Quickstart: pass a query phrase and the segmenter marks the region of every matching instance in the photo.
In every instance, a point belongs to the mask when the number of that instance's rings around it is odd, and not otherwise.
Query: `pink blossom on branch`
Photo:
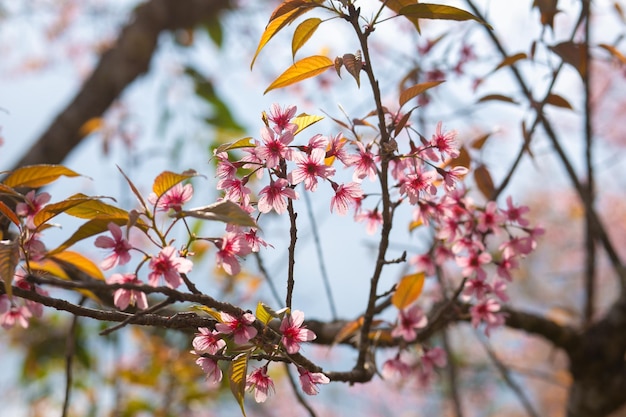
[[[157,210],[162,211],[167,211],[171,209],[178,211],[182,210],[182,206],[192,198],[193,194],[193,188],[191,184],[182,185],[181,183],[178,183],[171,188],[159,197],[154,193],[149,194],[148,200],[151,204],[156,206]]]
[[[138,308],[142,309],[146,309],[148,305],[146,294],[141,291],[121,288],[115,291],[114,296],[114,304],[121,310],[125,310],[130,305],[132,306],[137,305]],[[125,274],[113,274],[106,282],[110,284],[128,284],[141,285],[142,283],[136,276],[134,273],[127,273]]]
[[[193,347],[196,354],[204,354],[202,353],[216,354],[217,353],[226,346],[226,342],[222,339],[220,333],[217,331],[212,331],[207,328],[198,328],[198,332],[192,342]]]
[[[271,107],[269,116],[267,116],[268,120],[274,124],[274,132],[279,133],[286,130],[292,133],[296,131],[298,127],[295,123],[291,123],[291,119],[295,116],[297,110],[296,106],[292,105],[285,108],[281,108],[278,104],[274,103]]]
[[[283,214],[287,208],[287,203],[286,199],[289,198],[293,200],[299,197],[295,190],[289,187],[289,183],[284,179],[280,178],[270,182],[270,184],[259,191],[259,195],[260,197],[257,206],[258,210],[262,213],[269,213],[272,209],[279,214]]]
[[[484,323],[486,324],[485,330],[485,334],[489,335],[491,329],[503,325],[505,320],[503,315],[499,313],[501,308],[500,304],[494,299],[486,299],[481,301],[474,306],[470,308],[471,322],[473,327],[477,328],[479,324]]]
[[[17,324],[25,329],[29,327],[29,320],[32,316],[31,311],[25,306],[12,305],[11,302],[5,294],[0,297],[0,320],[0,325],[7,330]]]
[[[355,182],[349,182],[351,183],[337,185],[333,182],[333,187],[335,191],[335,195],[331,199],[331,212],[336,208],[338,214],[342,215],[346,214],[350,205],[357,205],[363,197],[363,192],[359,184]]]
[[[280,331],[283,335],[281,339],[281,342],[289,354],[296,354],[300,349],[300,343],[313,340],[317,337],[314,332],[302,327],[304,319],[304,312],[295,309],[291,314],[284,317],[280,326]]]
[[[376,157],[370,152],[369,148],[367,148],[360,142],[355,142],[358,149],[358,154],[348,156],[343,162],[349,166],[355,166],[355,170],[353,176],[353,181],[362,181],[365,177],[369,177],[370,180],[374,180],[377,174]]]
[[[366,223],[366,230],[367,234],[372,235],[376,233],[378,226],[382,225],[383,221],[381,213],[376,210],[366,210],[356,215],[355,218],[356,222],[365,221]]]
[[[246,389],[254,392],[254,397],[256,402],[259,403],[265,402],[269,394],[275,392],[274,383],[272,380],[267,374],[267,365],[253,371],[246,379]]]
[[[275,168],[279,163],[281,159],[291,159],[291,150],[288,145],[292,142],[294,138],[292,132],[288,131],[283,133],[279,133],[276,135],[274,131],[264,126],[261,131],[261,136],[263,143],[258,145],[255,149],[256,156],[261,160],[265,160],[266,168],[271,169]]]
[[[419,306],[414,305],[408,309],[400,310],[398,318],[398,323],[391,332],[392,337],[401,337],[408,342],[415,340],[417,336],[416,329],[425,328],[428,322],[427,318]]]
[[[447,132],[444,132],[442,128],[442,123],[441,121],[437,124],[435,133],[430,141],[430,145],[440,153],[442,161],[448,157],[453,159],[459,156],[459,151],[456,142],[457,133],[455,130]],[[433,158],[435,162],[439,160],[437,157]]]
[[[36,214],[40,212],[43,207],[50,201],[51,197],[50,193],[44,192],[36,195],[35,189],[27,193],[24,197],[24,202],[17,203],[15,212],[17,215],[26,218],[26,224],[29,229],[36,229],[33,220]]]
[[[210,383],[215,384],[219,383],[222,379],[222,372],[218,365],[216,361],[212,359],[204,357],[200,357],[196,360],[196,364],[200,366],[206,375],[206,380]]]
[[[251,248],[246,239],[244,234],[237,232],[227,232],[218,243],[219,250],[216,255],[217,265],[218,267],[222,267],[227,274],[231,275],[235,275],[239,273],[241,269],[237,256],[246,256],[251,252]]]
[[[298,371],[300,375],[299,378],[301,386],[304,392],[309,395],[315,395],[319,393],[319,389],[317,385],[322,384],[328,384],[330,381],[328,377],[322,373],[314,373],[310,372],[304,368],[298,367]]]
[[[95,246],[104,249],[113,249],[113,253],[105,258],[101,263],[101,266],[104,271],[112,268],[117,265],[123,265],[129,262],[131,258],[129,251],[132,249],[132,245],[124,238],[121,228],[115,223],[112,222],[108,224],[108,228],[114,238],[106,236],[99,236],[95,241]]]
[[[257,329],[251,325],[255,320],[254,314],[246,313],[239,317],[234,317],[221,311],[221,316],[222,322],[216,324],[216,330],[223,334],[232,335],[235,343],[240,345],[244,344],[257,335]]]
[[[171,246],[167,246],[161,250],[157,256],[151,258],[149,266],[152,271],[148,275],[149,284],[153,286],[158,286],[161,278],[164,278],[167,286],[171,288],[177,288],[182,282],[181,273],[188,273],[193,268],[193,262],[185,258],[180,257],[176,255],[177,250]]]
[[[311,151],[311,154],[295,153],[293,159],[296,163],[296,168],[288,174],[289,182],[294,185],[304,181],[304,185],[306,190],[314,192],[316,190],[318,183],[318,177],[324,179],[332,177],[335,173],[335,169],[332,167],[326,166],[324,159],[325,159],[325,150],[320,148],[316,148]]]

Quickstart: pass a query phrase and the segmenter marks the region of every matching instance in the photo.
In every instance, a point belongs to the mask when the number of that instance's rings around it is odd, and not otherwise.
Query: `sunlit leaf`
[[[69,209],[78,205],[82,204],[91,199],[91,197],[86,196],[82,194],[77,194],[63,201],[46,205],[34,216],[33,221],[34,225],[37,227]]]
[[[384,5],[400,15],[400,10],[408,6],[413,5],[419,2],[416,0],[379,0],[384,3]],[[418,19],[410,16],[404,15],[415,27],[418,33],[421,33]]]
[[[51,258],[73,266],[79,270],[94,278],[101,280],[106,280],[102,272],[98,266],[92,261],[83,255],[79,253],[70,251],[64,251],[52,255]]]
[[[217,322],[222,322],[222,318],[220,312],[217,311],[213,309],[203,305],[193,305],[191,308],[192,310],[201,311],[205,313],[214,318]]]
[[[500,101],[508,103],[517,104],[517,103],[513,98],[499,94],[490,94],[485,96],[484,96],[477,100],[477,103],[489,101]]]
[[[304,12],[298,10],[298,8],[294,8],[276,17],[270,21],[262,35],[252,60],[250,67],[252,69],[255,62],[260,52],[263,48],[279,31],[296,18]]]
[[[392,304],[400,310],[404,309],[415,301],[420,295],[422,291],[425,279],[425,273],[423,272],[416,273],[404,276],[400,281],[391,299]]]
[[[57,263],[49,259],[43,259],[39,261],[30,261],[29,264],[30,269],[34,272],[49,274],[49,275],[66,280],[70,280],[70,278],[62,267]]]
[[[294,135],[296,135],[303,130],[308,127],[324,119],[324,117],[316,115],[311,115],[304,113],[302,113],[291,120],[291,122],[297,125],[298,127]]]
[[[12,188],[2,183],[0,183],[0,194],[7,194],[13,196],[21,196],[21,194],[16,191]]]
[[[245,137],[234,142],[226,143],[219,146],[216,150],[217,153],[224,152],[235,149],[246,148],[254,147],[255,145],[252,137]]]
[[[273,11],[271,16],[269,20],[270,22],[291,11],[295,9],[299,9],[303,12],[309,9],[317,7],[326,0],[285,0]]]
[[[573,110],[573,108],[570,103],[566,99],[561,96],[556,94],[550,93],[546,99],[546,103],[550,104],[554,106],[563,108]]]
[[[19,219],[17,216],[4,202],[0,201],[0,213],[7,217],[10,220],[17,226],[19,226]]]
[[[103,125],[103,118],[95,117],[88,120],[80,127],[79,132],[80,137],[84,137],[101,129]]]
[[[295,59],[296,52],[308,41],[315,32],[319,26],[322,22],[322,20],[318,18],[310,18],[300,23],[294,32],[292,40],[292,57]]]
[[[183,181],[198,175],[194,170],[189,170],[180,174],[169,171],[165,171],[160,174],[155,178],[152,189],[155,194],[159,198],[170,189],[174,186]]]
[[[511,56],[508,56],[501,61],[495,68],[492,72],[492,73],[504,67],[513,65],[514,64],[519,61],[527,58],[527,54],[523,53],[518,53]]]
[[[459,21],[474,20],[486,26],[491,29],[493,29],[489,24],[472,14],[464,10],[449,6],[425,3],[420,3],[418,4],[413,4],[400,9],[399,14],[409,17],[420,19],[452,20]]]
[[[548,47],[566,63],[574,67],[584,80],[587,69],[587,64],[583,44],[570,41],[566,41],[550,47]]]
[[[228,373],[230,388],[233,395],[240,406],[243,415],[246,416],[244,408],[244,402],[247,370],[249,354],[248,352],[239,355],[232,360],[229,367]]]
[[[345,324],[335,337],[332,344],[337,344],[342,342],[346,340],[357,333],[358,330],[362,327],[363,323],[363,317],[360,317],[357,319],[349,322]]]
[[[11,287],[17,266],[19,262],[19,246],[17,241],[3,240],[0,243],[0,278],[4,284],[6,294],[10,297],[12,297],[12,287]]]
[[[619,51],[618,49],[611,45],[605,44],[599,44],[598,46],[608,51],[614,58],[618,59],[621,63],[626,65],[626,56]]]
[[[55,249],[49,252],[49,254],[55,254],[61,252],[80,241],[108,230],[108,224],[112,222],[120,226],[126,225],[128,221],[128,217],[122,217],[120,218],[100,218],[89,220],[78,228],[72,235],[72,236]]]
[[[343,65],[346,69],[353,77],[357,83],[357,86],[360,87],[360,73],[363,66],[363,63],[361,59],[361,54],[359,50],[356,55],[354,54],[344,54],[342,58]]]
[[[193,209],[181,211],[173,214],[173,216],[180,217],[185,216],[214,221],[219,221],[235,225],[253,227],[258,227],[255,222],[246,211],[241,208],[238,204],[228,200],[224,200],[210,205]]]
[[[399,99],[399,103],[400,107],[404,106],[408,101],[431,88],[432,88],[446,81],[444,79],[439,81],[433,81],[421,83],[408,88],[401,92]]]
[[[296,62],[271,83],[269,87],[265,90],[264,94],[272,90],[285,87],[320,74],[333,67],[333,63],[328,57],[317,55],[308,57]]]
[[[411,232],[417,228],[423,225],[423,222],[420,218],[419,220],[415,220],[410,222],[409,227],[409,231]]]
[[[273,317],[270,313],[266,308],[266,307],[263,303],[259,301],[257,305],[256,311],[255,314],[256,318],[264,324],[266,325],[271,321]]]
[[[491,199],[495,191],[495,187],[490,173],[485,165],[480,165],[474,172],[474,178],[479,189],[483,195],[487,200]]]
[[[19,168],[12,172],[3,182],[6,185],[13,188],[22,187],[38,188],[50,184],[61,176],[74,177],[81,175],[61,165],[33,165]]]

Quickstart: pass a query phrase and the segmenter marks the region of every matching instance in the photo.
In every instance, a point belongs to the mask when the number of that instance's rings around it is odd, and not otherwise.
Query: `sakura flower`
[[[251,190],[245,186],[247,182],[247,178],[245,179],[233,178],[227,178],[217,183],[217,189],[225,190],[224,198],[239,204],[246,206],[250,204],[250,198]]]
[[[504,257],[497,265],[497,272],[498,276],[512,282],[511,270],[518,268],[518,263],[516,259],[512,257]]]
[[[148,306],[147,298],[145,293],[141,291],[121,288],[115,291],[114,296],[114,304],[121,310],[125,310],[130,305],[132,306],[137,305],[138,308],[142,309],[146,309]],[[128,273],[124,274],[114,274],[106,280],[108,284],[128,284],[141,285],[142,283],[136,276],[134,273]]]
[[[250,325],[255,321],[255,316],[249,313],[245,313],[240,317],[234,317],[221,311],[221,316],[222,322],[217,324],[216,325],[216,330],[223,334],[232,334],[235,344],[244,344],[257,335],[257,329]]]
[[[366,230],[367,234],[371,235],[375,234],[377,229],[380,224],[381,226],[383,222],[382,215],[376,210],[367,210],[361,213],[360,213],[355,216],[355,220],[359,222],[364,220],[366,223]]]
[[[209,383],[218,384],[222,379],[222,372],[218,365],[216,361],[212,359],[204,357],[200,357],[194,362],[201,367],[203,371],[206,375],[206,379]]]
[[[402,310],[399,312],[398,323],[391,333],[392,337],[401,337],[408,342],[415,340],[417,336],[415,329],[425,328],[428,322],[427,318],[423,313],[420,307],[416,305],[408,309]]]
[[[32,315],[29,309],[25,306],[18,306],[14,305],[9,307],[7,311],[0,315],[0,324],[3,328],[7,329],[12,328],[16,323],[23,328],[29,328],[29,319]]]
[[[493,285],[493,291],[496,296],[503,302],[507,302],[509,299],[508,295],[506,293],[507,284],[502,280],[496,280]]]
[[[108,256],[101,262],[101,266],[104,271],[112,268],[117,265],[123,265],[129,262],[131,258],[129,251],[133,248],[128,241],[123,236],[121,228],[115,223],[112,222],[108,224],[108,228],[114,238],[106,236],[100,236],[96,239],[95,244],[96,247],[107,249],[113,249],[113,253]]]
[[[297,106],[289,106],[283,109],[278,104],[274,103],[271,107],[269,116],[266,117],[274,124],[274,130],[276,133],[280,133],[286,129],[292,133],[296,131],[298,127],[295,123],[290,122],[293,117],[294,117],[297,110]]]
[[[411,174],[406,175],[406,177],[402,182],[400,188],[400,193],[407,196],[411,205],[417,205],[421,193],[427,192],[433,195],[436,195],[436,188],[433,184],[436,175],[434,171],[421,171],[416,168],[416,172]]]
[[[216,169],[216,177],[222,179],[229,178],[233,178],[237,172],[237,168],[234,164],[229,161],[227,152],[216,152],[215,156],[218,161]]]
[[[502,215],[498,212],[497,203],[491,200],[486,206],[484,211],[478,215],[478,223],[476,229],[482,233],[486,233],[490,231],[497,231],[499,223],[501,223],[504,219]]]
[[[466,280],[463,290],[462,294],[464,299],[469,300],[474,294],[478,300],[483,299],[485,295],[492,292],[492,287],[483,279],[477,278]]]
[[[257,229],[251,229],[244,234],[245,239],[252,253],[253,252],[259,252],[260,246],[267,247],[274,247],[257,235]]]
[[[291,150],[288,146],[294,139],[292,132],[288,131],[285,132],[276,136],[274,131],[264,126],[261,131],[261,136],[263,144],[256,147],[255,152],[258,158],[265,161],[266,167],[269,169],[275,168],[279,163],[281,159],[290,159]]]
[[[298,371],[300,375],[299,378],[301,386],[304,392],[309,395],[315,395],[319,393],[318,384],[328,384],[330,381],[328,377],[322,373],[314,373],[310,372],[304,368],[298,367]]]
[[[196,336],[193,340],[192,344],[194,348],[195,353],[200,354],[207,353],[211,354],[215,354],[227,345],[221,337],[219,331],[212,331],[207,328],[198,328],[199,333],[196,333]]]
[[[26,218],[26,224],[29,229],[35,229],[35,225],[33,222],[35,215],[40,212],[44,205],[50,201],[51,197],[49,193],[45,192],[35,195],[35,189],[27,193],[24,197],[24,202],[17,203],[15,213],[19,216]]]
[[[456,262],[459,267],[463,268],[462,273],[464,277],[469,277],[472,273],[476,273],[477,278],[482,279],[486,279],[486,272],[482,269],[482,265],[486,264],[491,262],[492,258],[490,254],[486,252],[470,251],[467,257],[459,256],[456,257]]]
[[[455,130],[444,133],[442,129],[442,123],[441,121],[437,124],[435,133],[430,141],[430,145],[437,149],[441,155],[442,159],[444,159],[448,156],[453,159],[459,156],[459,151],[456,144],[456,137],[457,133]],[[436,162],[439,159],[435,159]]]
[[[424,348],[424,351],[421,358],[421,365],[423,370],[427,372],[432,372],[435,366],[441,368],[446,366],[447,360],[445,351],[442,348],[436,347],[429,349]]]
[[[333,183],[333,187],[335,191],[335,195],[331,199],[331,213],[335,207],[338,214],[343,215],[347,213],[348,209],[351,204],[356,205],[363,197],[363,192],[359,184],[355,182],[349,182],[351,183],[337,185]]]
[[[338,133],[335,137],[331,137],[329,141],[328,149],[327,153],[327,157],[332,157],[336,158],[341,161],[344,165],[348,165],[347,161],[348,155],[347,151],[344,148],[347,141],[343,136],[342,133]]]
[[[178,211],[182,210],[182,206],[192,198],[193,194],[193,188],[191,184],[182,185],[181,183],[177,183],[162,195],[159,198],[155,193],[151,193],[147,200],[160,211],[167,211],[171,209]]]
[[[495,299],[485,299],[474,306],[470,308],[471,323],[474,328],[477,328],[480,323],[486,323],[485,334],[489,336],[490,329],[497,327],[504,324],[504,316],[499,313],[501,306]]]
[[[276,213],[281,214],[285,212],[287,208],[287,203],[286,198],[297,199],[298,195],[293,189],[289,187],[289,183],[284,179],[280,178],[275,181],[271,181],[270,185],[265,187],[259,191],[259,196],[260,196],[257,207],[261,213],[267,213],[274,209]]]
[[[176,256],[176,249],[170,245],[162,249],[156,257],[152,257],[150,261],[149,266],[152,271],[148,275],[149,284],[153,286],[158,286],[161,277],[163,277],[168,287],[173,288],[177,288],[182,282],[181,273],[188,273],[192,268],[193,264],[191,260]]]
[[[468,169],[462,166],[457,166],[447,171],[443,170],[443,176],[445,184],[446,190],[450,191],[456,189],[456,183],[462,179],[469,171]]]
[[[507,206],[507,210],[503,210],[503,214],[504,213],[508,221],[517,223],[521,226],[524,227],[528,226],[529,222],[521,216],[530,211],[530,209],[526,206],[520,206],[518,207],[514,206],[511,196],[508,196],[506,200]]]
[[[286,349],[287,353],[294,354],[298,352],[300,348],[300,343],[313,340],[317,337],[314,332],[302,327],[304,319],[304,312],[295,309],[291,314],[284,317],[280,326],[280,331],[283,335],[281,339],[281,342]]]
[[[45,290],[34,284],[30,283],[26,280],[26,271],[22,270],[17,270],[14,276],[13,283],[14,287],[15,286],[28,291],[34,291],[38,294],[45,296],[49,295],[48,291]],[[24,299],[25,305],[30,312],[33,317],[41,317],[43,314],[43,305],[37,302],[30,300]],[[0,299],[0,314],[2,313],[1,302],[1,296]],[[10,307],[10,301],[9,304]]]
[[[413,265],[415,265],[418,271],[422,271],[428,276],[433,276],[435,273],[435,269],[436,265],[433,261],[432,256],[428,253],[425,254],[417,255],[411,258],[409,262]]]
[[[409,376],[411,372],[411,368],[408,364],[401,360],[400,355],[397,355],[396,357],[388,360],[383,364],[382,369],[382,376],[386,379],[397,378],[401,379],[405,379]]]
[[[294,185],[304,181],[305,189],[312,192],[316,190],[318,183],[317,177],[324,178],[332,177],[335,173],[335,169],[326,165],[324,161],[325,157],[325,150],[320,148],[315,148],[309,154],[295,153],[293,159],[296,163],[297,167],[288,175],[290,183]]]
[[[274,384],[271,378],[267,374],[267,366],[257,369],[250,374],[246,379],[246,389],[254,392],[254,397],[256,402],[259,403],[265,402],[267,398],[269,393],[275,392]]]
[[[218,245],[219,249],[216,255],[217,265],[218,267],[222,267],[227,274],[232,275],[239,273],[241,268],[238,261],[237,256],[243,256],[247,255],[252,251],[245,237],[242,233],[232,232],[227,232],[221,239]]]
[[[377,170],[375,156],[360,142],[355,142],[358,149],[358,154],[354,155],[349,155],[345,160],[346,165],[355,166],[355,170],[353,176],[353,181],[360,181],[368,176],[370,180],[374,180],[377,174]]]

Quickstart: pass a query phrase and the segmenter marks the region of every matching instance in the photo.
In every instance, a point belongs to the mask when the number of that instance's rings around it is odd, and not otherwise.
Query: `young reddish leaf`
[[[89,259],[79,253],[70,251],[64,251],[52,255],[51,258],[62,263],[71,265],[90,276],[99,280],[106,280],[102,272],[98,266]]]
[[[489,24],[472,14],[464,10],[449,6],[425,3],[418,4],[412,4],[401,9],[400,8],[399,14],[409,17],[420,19],[452,20],[459,21],[474,20],[486,26],[490,29],[494,29]]]
[[[363,323],[363,317],[359,317],[358,319],[351,321],[346,324],[342,328],[337,334],[334,340],[333,339],[333,344],[338,344],[346,340],[353,335],[362,327]]]
[[[489,101],[502,101],[508,103],[517,104],[517,103],[513,98],[499,94],[490,94],[485,96],[484,96],[477,100],[477,103]]]
[[[397,123],[394,130],[394,137],[397,137],[398,135],[401,131],[406,125],[412,113],[413,109],[410,110],[412,111],[410,111],[403,115],[403,116]]]
[[[102,233],[108,230],[108,224],[112,222],[120,226],[127,224],[128,220],[128,215],[127,217],[115,218],[98,218],[90,220],[80,226],[72,236],[55,249],[49,252],[49,254],[54,254],[62,252],[74,244],[89,237]]]
[[[474,172],[474,178],[479,189],[483,195],[488,201],[492,198],[495,188],[492,178],[486,166],[481,164]]]
[[[626,56],[623,55],[618,49],[611,45],[605,44],[599,44],[598,46],[608,51],[614,57],[618,59],[621,63],[626,65]]]
[[[19,168],[12,172],[3,182],[7,186],[15,188],[20,187],[38,188],[49,184],[59,178],[60,176],[75,177],[81,175],[61,165],[33,165]]]
[[[273,316],[268,311],[265,306],[260,300],[257,305],[256,311],[255,314],[256,318],[264,324],[266,325],[272,320]]]
[[[17,216],[4,202],[0,201],[0,212],[4,215],[10,220],[17,226],[19,226],[19,219]]]
[[[573,110],[573,108],[569,102],[566,99],[559,95],[550,93],[546,99],[546,103],[559,107],[568,109]]]
[[[183,181],[198,175],[194,170],[190,170],[179,174],[169,171],[165,171],[160,174],[155,178],[152,189],[157,196],[159,198],[170,189],[174,186]]]
[[[312,8],[317,7],[325,1],[323,0],[286,0],[278,6],[273,12],[269,20],[270,22],[287,13],[295,9],[300,9],[302,12]]]
[[[482,149],[485,144],[487,140],[491,135],[491,133],[487,133],[473,140],[471,144],[471,148],[479,150]]]
[[[384,3],[384,5],[392,10],[401,16],[400,10],[407,6],[416,4],[418,0],[379,0]],[[418,19],[410,16],[404,15],[415,27],[418,33],[421,33]]]
[[[191,307],[192,310],[201,311],[207,314],[212,317],[217,321],[221,323],[222,321],[221,313],[213,309],[203,305],[195,305]]]
[[[308,127],[325,118],[323,116],[311,115],[304,113],[302,113],[291,120],[292,123],[297,124],[298,128],[294,134],[296,135],[303,130]]]
[[[471,158],[465,146],[461,146],[459,150],[459,155],[457,158],[451,159],[444,164],[441,168],[461,166],[469,169],[471,164]]]
[[[416,273],[404,276],[400,281],[391,299],[392,304],[400,310],[404,309],[411,304],[418,298],[422,291],[425,279],[425,273],[423,272]]]
[[[557,7],[558,0],[535,0],[533,4],[533,8],[536,7],[539,9],[541,18],[541,24],[544,26],[548,26],[553,29],[555,15],[560,11]]]
[[[224,152],[235,149],[255,147],[252,137],[246,137],[236,141],[220,145],[216,150],[217,153]]]
[[[343,65],[346,69],[353,77],[356,81],[359,88],[360,86],[360,72],[363,66],[363,63],[361,59],[361,52],[359,51],[355,54],[344,54],[342,58]]]
[[[243,415],[246,416],[244,408],[244,403],[246,380],[249,352],[247,352],[239,355],[232,360],[229,367],[228,374],[231,392],[240,406]]]
[[[265,91],[264,94],[272,90],[285,87],[298,82],[321,74],[334,65],[330,59],[324,56],[317,55],[308,57],[296,62],[284,72],[275,80],[271,84]]]
[[[420,94],[446,81],[441,79],[440,81],[433,81],[421,83],[413,86],[406,89],[400,94],[399,103],[400,107],[404,106],[408,101]]]
[[[318,18],[310,18],[300,23],[294,32],[292,40],[292,56],[295,60],[295,55],[298,50],[308,41],[315,32],[319,26],[322,22],[322,20]]]
[[[270,20],[263,33],[260,40],[256,51],[251,62],[250,69],[252,69],[258,55],[263,48],[269,41],[276,34],[283,28],[304,12],[297,8],[293,8],[287,12]]]
[[[80,137],[84,137],[100,129],[103,125],[103,118],[95,117],[88,120],[80,127],[79,132]]]
[[[238,204],[228,200],[224,200],[210,205],[193,209],[181,211],[172,215],[178,217],[185,216],[214,221],[219,221],[235,225],[253,227],[258,227],[255,222],[246,211],[241,208]]]
[[[334,63],[334,67],[336,71],[338,76],[341,78],[341,68],[343,65],[343,58],[338,56],[335,59]]]
[[[585,56],[583,44],[570,41],[566,41],[550,47],[548,47],[566,63],[574,67],[579,73],[584,80],[587,69],[587,64]]]
[[[17,241],[3,240],[0,243],[0,278],[4,284],[5,291],[8,296],[12,298],[12,284],[16,269],[19,262],[19,246]]]
[[[117,166],[117,167],[120,172],[124,177],[135,195],[143,208],[147,211],[147,206],[141,194],[136,187],[132,181],[130,180],[119,166]]]
[[[500,69],[504,67],[514,65],[517,61],[528,58],[526,57],[528,56],[524,53],[518,53],[511,56],[508,56],[501,61],[495,68],[492,72],[493,73]]]

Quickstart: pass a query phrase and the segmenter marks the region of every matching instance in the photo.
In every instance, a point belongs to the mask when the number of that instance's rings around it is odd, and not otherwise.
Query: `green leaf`
[[[301,81],[321,74],[334,65],[330,59],[324,56],[317,55],[308,57],[296,62],[284,72],[275,80],[271,84],[265,91],[264,94],[270,91],[278,88],[282,88]]]
[[[249,352],[247,352],[239,355],[232,360],[229,367],[228,374],[231,392],[240,406],[243,415],[246,416],[244,407],[244,403],[246,380],[246,376],[249,356]]]
[[[401,8],[398,14],[418,19],[452,20],[459,21],[474,20],[486,26],[490,29],[494,29],[489,24],[476,16],[464,10],[449,6],[425,3],[418,4],[414,4]]]
[[[433,81],[421,83],[408,88],[403,91],[400,95],[399,101],[400,107],[404,106],[408,101],[420,94],[446,81],[444,79],[439,81]]]
[[[233,142],[223,144],[216,148],[216,152],[224,152],[235,149],[246,148],[250,148],[255,147],[252,137],[246,137]]]
[[[0,278],[4,284],[6,294],[10,297],[12,297],[12,284],[16,269],[19,262],[19,246],[17,241],[3,240],[0,243]]]
[[[10,173],[8,177],[2,182],[7,186],[15,188],[20,187],[38,188],[49,184],[59,178],[60,176],[75,177],[81,175],[61,165],[33,165],[31,166],[21,167]]]
[[[259,321],[266,325],[271,321],[273,317],[266,307],[263,303],[259,301],[256,310],[255,315]]]
[[[169,171],[165,171],[160,174],[155,178],[152,189],[155,194],[159,198],[169,190],[176,185],[183,181],[198,175],[195,170],[189,170],[179,174]]]
[[[322,20],[318,18],[310,18],[300,23],[294,32],[292,40],[292,56],[295,60],[295,55],[298,50],[308,41],[315,32],[319,26],[322,22]]]
[[[418,298],[422,291],[425,279],[425,273],[423,272],[416,273],[404,276],[400,281],[391,299],[393,305],[397,307],[401,311],[411,304]]]
[[[197,218],[205,220],[219,221],[235,225],[259,228],[256,223],[245,210],[244,210],[237,204],[229,200],[225,200],[210,205],[193,209],[181,211],[173,214],[173,216],[178,217],[184,216]]]
[[[291,120],[291,122],[297,125],[298,129],[295,131],[294,136],[296,135],[306,128],[325,118],[323,116],[311,115],[304,113],[302,113]]]

